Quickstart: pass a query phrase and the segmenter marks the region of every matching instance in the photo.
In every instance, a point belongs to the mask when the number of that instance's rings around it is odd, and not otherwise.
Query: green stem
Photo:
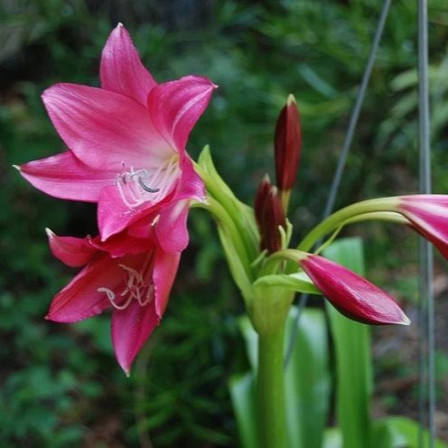
[[[336,229],[350,220],[359,215],[369,215],[375,212],[396,212],[397,205],[400,199],[396,197],[391,197],[387,198],[381,198],[363,201],[344,208],[334,213],[312,229],[302,240],[296,248],[305,252],[309,252],[316,242],[323,238],[328,233]]]
[[[259,335],[258,360],[258,380],[257,384],[258,402],[258,422],[260,446],[263,448],[286,448],[286,423],[284,373],[283,364],[284,322],[272,333],[263,335]]]

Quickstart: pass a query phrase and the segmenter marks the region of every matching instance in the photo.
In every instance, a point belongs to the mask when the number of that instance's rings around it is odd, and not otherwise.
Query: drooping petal
[[[192,129],[210,101],[212,93],[216,87],[211,81],[206,78],[197,76],[187,76],[176,80],[160,84],[151,90],[148,97],[148,109],[153,122],[155,126],[168,142],[176,148],[179,152],[183,152],[189,135]]]
[[[108,170],[100,170],[91,168],[78,160],[70,151],[69,151],[50,157],[30,162],[19,167],[18,168],[22,176],[34,186],[45,193],[58,198],[65,199],[89,202],[97,202],[101,190],[105,185],[113,183],[114,177]]]
[[[112,316],[112,338],[115,354],[118,362],[127,375],[129,375],[132,363],[140,350],[158,324],[160,320],[156,315],[153,302],[146,306],[141,306],[137,301],[133,301],[125,310],[114,310]]]
[[[401,197],[398,207],[401,213],[412,223],[412,227],[435,245],[443,256],[448,260],[448,195],[411,195]]]
[[[143,65],[136,49],[128,32],[122,24],[118,24],[109,37],[103,50],[100,68],[101,85],[103,89],[109,90],[130,97],[146,107],[147,99],[149,92],[156,84],[150,73]]]
[[[73,267],[82,266],[90,261],[97,251],[89,242],[89,238],[64,237],[55,235],[50,229],[47,229],[47,233],[49,241],[50,248],[54,256],[67,265]]]
[[[66,323],[70,323],[79,321],[101,313],[112,305],[107,295],[101,288],[106,288],[112,291],[125,288],[124,282],[123,271],[117,262],[106,254],[92,261],[62,290],[54,297],[50,309],[46,318],[53,321]]]
[[[133,167],[139,169],[144,161],[145,168],[158,167],[173,151],[155,129],[152,124],[146,108],[129,98],[116,93],[97,88],[72,84],[56,84],[45,91],[42,97],[51,119],[59,134],[66,144],[81,161],[93,168],[107,171],[118,174]]]
[[[168,302],[169,296],[178,268],[181,254],[179,253],[167,253],[162,250],[157,250],[155,256],[153,275],[153,280],[155,287],[155,310],[158,317],[162,318]]]
[[[351,319],[370,324],[401,324],[408,325],[410,321],[391,296],[363,278],[346,268],[318,255],[310,255],[299,262],[305,272],[328,299],[340,312]]]
[[[154,288],[153,300],[143,306],[134,299],[125,310],[114,310],[112,317],[112,336],[114,348],[118,362],[128,375],[132,362],[156,326],[160,321],[166,308],[170,291],[177,271],[181,253],[168,254],[156,248],[153,253],[153,264],[144,263],[144,259],[148,260],[147,255],[131,257],[123,263],[140,272],[146,284],[152,284]]]

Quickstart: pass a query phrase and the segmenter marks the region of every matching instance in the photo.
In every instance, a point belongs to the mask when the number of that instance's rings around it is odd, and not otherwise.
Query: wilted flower
[[[53,321],[68,323],[76,322],[99,314],[106,310],[112,310],[112,340],[118,362],[125,372],[129,375],[131,364],[143,345],[160,321],[166,308],[170,292],[178,267],[180,253],[166,253],[149,238],[143,239],[131,237],[124,233],[116,235],[105,243],[101,242],[99,237],[91,238],[60,237],[48,230],[50,247],[54,255],[66,264],[73,267],[86,265],[73,280],[54,297],[46,318]]]
[[[180,251],[187,245],[188,237],[185,225],[189,200],[203,200],[205,196],[203,183],[194,170],[192,162],[185,149],[189,134],[208,104],[215,86],[206,77],[190,76],[158,85],[142,64],[126,29],[120,23],[111,34],[103,51],[100,70],[101,88],[70,84],[56,84],[43,93],[44,104],[54,125],[69,151],[44,159],[28,163],[19,168],[22,175],[36,187],[53,196],[65,199],[98,202],[98,220],[102,241],[145,218],[145,225],[153,224],[160,244],[165,251]],[[183,240],[175,235],[184,235]]]

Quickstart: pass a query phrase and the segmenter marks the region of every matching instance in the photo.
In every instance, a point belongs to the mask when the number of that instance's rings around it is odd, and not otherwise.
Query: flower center
[[[130,305],[133,300],[136,300],[140,306],[144,306],[150,303],[154,297],[154,286],[145,282],[142,273],[126,265],[120,264],[119,266],[122,268],[126,276],[125,287],[121,293],[117,296],[117,294],[109,288],[103,287],[98,288],[97,291],[105,293],[111,304],[116,310],[124,310]]]
[[[141,169],[135,170],[132,166],[128,169],[117,175],[115,183],[118,189],[123,202],[131,209],[139,206],[147,201],[158,202],[169,193],[174,184],[173,180],[176,178],[179,171],[178,162],[178,156],[173,156],[160,165],[157,169],[151,171],[147,169]],[[123,162],[123,169],[125,167]]]

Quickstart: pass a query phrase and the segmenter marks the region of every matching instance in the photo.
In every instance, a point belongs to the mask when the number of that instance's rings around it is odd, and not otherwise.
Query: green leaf
[[[242,448],[259,448],[257,426],[256,403],[256,395],[254,374],[250,372],[243,375],[233,376],[230,380],[229,385],[232,402],[236,418]]]
[[[419,423],[411,419],[404,417],[388,417],[375,422],[373,429],[373,435],[372,446],[380,446],[386,448],[400,448],[404,447],[409,448],[419,448]],[[422,434],[423,436],[423,446],[429,446],[429,432],[425,429]],[[443,441],[435,440],[434,448],[446,448],[446,445]]]
[[[327,325],[322,310],[314,309],[305,309],[299,318],[299,322],[294,351],[285,371],[285,380],[287,415],[287,427],[290,447],[315,448],[321,448],[328,411],[330,391],[330,377],[328,361]],[[286,331],[286,339],[288,341],[294,329],[294,325],[299,312],[296,307],[293,307],[288,317]]]
[[[320,290],[315,286],[307,275],[303,271],[298,273],[288,274],[276,274],[259,277],[254,283],[254,287],[281,287],[293,291],[311,294],[321,294]]]
[[[331,305],[327,301],[327,306],[336,354],[336,383],[337,418],[342,434],[344,448],[353,448],[366,447],[366,441],[370,441],[371,425],[369,414],[370,401],[372,390],[372,371],[370,347],[370,330],[368,326],[350,320],[342,315]],[[325,256],[345,266],[361,275],[364,273],[363,253],[361,240],[357,238],[347,238],[336,241],[323,252]]]
[[[329,428],[324,432],[324,437],[323,448],[342,448],[342,437],[341,432],[339,428]]]
[[[258,364],[258,336],[253,328],[252,324],[249,319],[245,316],[238,319],[238,326],[240,330],[244,340],[245,344],[247,357],[249,361],[249,364],[253,373],[257,372]]]

